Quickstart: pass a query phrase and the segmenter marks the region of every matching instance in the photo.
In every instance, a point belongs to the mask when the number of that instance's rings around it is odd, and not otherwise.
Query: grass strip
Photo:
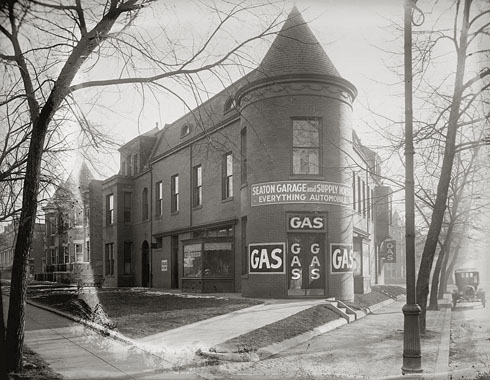
[[[339,318],[338,314],[329,309],[326,305],[317,305],[290,316],[247,333],[231,339],[219,345],[214,349],[218,352],[236,352],[240,353],[253,352],[260,348],[292,338]]]

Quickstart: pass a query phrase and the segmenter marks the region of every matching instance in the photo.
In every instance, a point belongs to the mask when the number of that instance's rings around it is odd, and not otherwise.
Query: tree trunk
[[[439,253],[434,270],[432,277],[432,282],[430,290],[429,309],[434,310],[438,310],[438,297],[439,281],[442,265],[444,259],[447,255],[446,249],[444,249],[444,244]]]
[[[463,86],[468,40],[469,18],[471,0],[465,0],[459,45],[457,49],[457,64],[454,91],[452,99],[445,144],[445,148],[434,208],[429,229],[425,243],[417,280],[417,301],[421,308],[420,329],[421,333],[425,335],[426,329],[426,312],[429,289],[429,283],[435,252],[445,213],[448,193],[455,153],[455,146],[460,109],[463,91]]]
[[[444,257],[440,275],[440,282],[438,295],[438,299],[442,299],[444,298],[444,294],[447,293],[447,274],[446,272],[450,254],[451,252],[452,251],[448,250],[447,254],[444,255]]]
[[[23,191],[22,209],[17,234],[12,271],[11,289],[6,338],[8,350],[8,370],[17,372],[21,370],[24,338],[25,309],[27,286],[27,267],[37,209],[40,172],[44,143],[48,127],[54,115],[70,91],[69,86],[82,65],[99,44],[107,38],[109,32],[121,13],[129,11],[131,7],[127,4],[118,8],[113,1],[113,5],[103,17],[101,21],[77,43],[63,66],[50,94],[38,116],[35,102],[31,106],[32,134],[30,140]],[[27,74],[27,67],[22,65],[20,70],[24,80],[26,91],[31,87],[30,78]],[[18,56],[23,57],[18,41],[14,40]],[[34,91],[26,97],[34,99],[35,95]]]
[[[25,309],[27,285],[27,269],[29,252],[31,247],[32,238],[37,210],[37,196],[39,188],[39,184],[40,170],[45,137],[49,121],[41,116],[34,127],[30,143],[28,157],[26,172],[26,176],[24,181],[22,211],[20,216],[13,261],[9,308],[6,340],[8,348],[8,367],[9,371],[19,372],[22,367],[22,358],[24,338]],[[54,111],[50,113],[50,119]]]
[[[5,326],[5,322],[3,310],[3,301],[4,303],[3,293],[1,287],[1,271],[0,274],[0,358],[6,358],[7,352],[6,348],[5,331],[6,333]],[[6,360],[0,360],[0,380],[8,380],[7,373],[7,365]]]

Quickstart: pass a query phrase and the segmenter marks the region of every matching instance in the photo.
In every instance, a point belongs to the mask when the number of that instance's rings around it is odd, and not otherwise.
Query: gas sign
[[[324,235],[316,234],[288,234],[289,256],[289,289],[293,290],[306,289],[323,289],[323,283],[322,279],[324,275],[324,258],[323,241]]]
[[[352,272],[354,268],[353,247],[349,244],[330,244],[330,253],[331,263],[330,267],[331,273],[345,273]]]
[[[326,215],[304,214],[287,214],[288,228],[288,232],[326,232]]]
[[[285,273],[285,243],[262,243],[260,244],[249,244],[249,274],[266,273]]]
[[[387,240],[383,242],[382,251],[382,257],[384,257],[385,263],[396,263],[396,241],[394,240]]]

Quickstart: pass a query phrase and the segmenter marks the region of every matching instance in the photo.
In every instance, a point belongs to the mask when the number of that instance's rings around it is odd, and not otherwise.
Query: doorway
[[[179,287],[179,281],[178,260],[179,242],[178,235],[174,235],[172,236],[171,237],[171,289],[178,289]]]
[[[142,287],[150,287],[150,251],[148,242],[145,240],[142,245]]]

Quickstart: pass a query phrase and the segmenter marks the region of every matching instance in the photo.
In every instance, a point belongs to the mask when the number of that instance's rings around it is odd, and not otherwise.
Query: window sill
[[[242,185],[241,183],[240,189],[242,189],[248,187],[248,183],[243,183]]]
[[[173,216],[180,214],[179,213],[179,211],[174,211],[173,213],[172,211],[170,215]]]
[[[229,197],[225,199],[221,199],[223,200],[220,202],[225,203],[233,201],[233,197]]]
[[[306,174],[299,175],[301,174],[293,174],[288,178],[291,180],[325,180],[325,178],[323,175],[317,174],[319,175],[314,174],[310,175]]]
[[[202,203],[201,205],[193,206],[192,210],[194,211],[195,210],[199,210],[203,208]]]

